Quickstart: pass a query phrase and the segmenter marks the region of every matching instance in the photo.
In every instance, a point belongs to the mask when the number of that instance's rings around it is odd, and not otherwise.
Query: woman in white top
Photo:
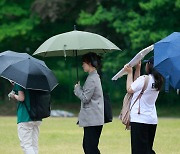
[[[157,116],[155,104],[158,95],[163,83],[163,78],[153,67],[154,60],[152,56],[147,62],[146,64],[146,68],[145,69],[147,73],[149,78],[147,87],[142,96],[140,100],[137,101],[134,105],[131,110],[130,116],[131,132],[131,148],[132,154],[155,154],[154,150],[153,149],[153,145],[157,124]],[[144,85],[145,80],[145,76],[140,76],[140,72],[141,64],[140,62],[136,67],[136,69],[134,77],[134,83],[133,80],[133,76],[132,69],[129,65],[125,65],[124,68],[127,72],[128,73],[127,80],[126,88],[128,93],[133,93],[133,97],[131,101],[131,106],[137,97],[140,93]]]

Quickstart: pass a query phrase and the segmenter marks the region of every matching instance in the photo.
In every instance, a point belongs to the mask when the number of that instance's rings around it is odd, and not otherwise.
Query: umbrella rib
[[[48,70],[48,73],[52,73],[53,75],[53,73],[49,68],[42,65],[41,65],[43,68]],[[47,73],[42,69],[41,69],[38,67],[37,67],[39,71],[45,74]],[[46,81],[50,87],[50,85],[49,81],[46,76]],[[38,66],[37,63],[33,63],[37,66]],[[57,83],[54,88],[59,84]]]

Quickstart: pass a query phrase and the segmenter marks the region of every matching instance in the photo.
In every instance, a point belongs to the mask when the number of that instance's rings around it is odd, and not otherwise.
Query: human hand
[[[127,65],[124,65],[124,70],[128,73],[132,73],[132,68],[129,64],[125,64]]]
[[[75,87],[80,86],[80,81],[79,81],[75,84],[74,88],[77,88]]]
[[[139,61],[136,65],[136,69],[140,69],[141,67],[141,61]]]
[[[14,99],[15,92],[13,90],[8,94],[9,100],[12,98]]]

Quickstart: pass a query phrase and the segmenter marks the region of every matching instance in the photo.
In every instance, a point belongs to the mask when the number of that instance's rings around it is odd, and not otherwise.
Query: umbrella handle
[[[75,51],[76,57],[76,66],[77,78],[77,84],[79,80],[79,78],[78,67],[78,63],[77,50]]]

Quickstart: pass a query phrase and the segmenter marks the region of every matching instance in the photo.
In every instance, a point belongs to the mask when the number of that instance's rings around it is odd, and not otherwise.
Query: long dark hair
[[[147,63],[148,71],[147,69],[147,74],[152,74],[154,78],[155,82],[155,89],[159,91],[160,90],[161,90],[163,83],[164,80],[162,75],[157,71],[155,70],[153,66],[154,62],[153,56]]]

